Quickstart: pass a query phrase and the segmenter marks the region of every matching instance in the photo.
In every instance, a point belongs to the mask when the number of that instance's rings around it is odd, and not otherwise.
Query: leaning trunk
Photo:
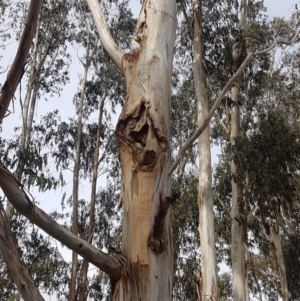
[[[233,301],[242,301],[246,300],[247,293],[246,292],[246,267],[245,254],[244,223],[242,215],[244,205],[240,178],[241,174],[235,161],[236,160],[232,160],[231,165],[231,169],[232,203],[231,215],[233,219],[231,230],[231,255],[233,279]],[[232,101],[233,103],[231,111],[231,135],[230,137],[232,152],[235,153],[235,143],[240,134],[240,117],[239,96],[241,85],[241,75],[237,80],[232,92]],[[233,56],[234,72],[238,69],[242,51],[242,47],[243,35],[246,29],[247,7],[247,0],[241,0],[241,33],[240,42],[234,45],[233,52]]]
[[[213,204],[212,178],[211,163],[210,132],[209,125],[203,132],[198,141],[199,147],[199,178],[198,197],[199,219],[199,228],[201,251],[201,260],[200,295],[200,301],[213,300],[217,300],[217,280],[216,265],[215,244],[214,227]],[[205,80],[205,73],[203,63],[204,58],[202,36],[202,1],[194,0],[194,37],[193,41],[194,53],[193,70],[198,110],[198,126],[200,127],[209,114],[209,108]]]
[[[124,194],[123,203],[122,251],[127,257],[128,269],[131,276],[122,278],[114,285],[113,300],[141,300],[145,301],[162,300],[171,300],[173,272],[173,252],[171,239],[169,215],[168,209],[171,201],[170,192],[170,179],[167,173],[170,162],[170,112],[171,84],[173,53],[176,25],[176,5],[174,0],[163,0],[149,1],[145,0],[143,4],[136,32],[141,39],[139,52],[135,54],[125,54],[123,60],[123,71],[126,79],[127,97],[117,125],[117,137],[119,145],[122,171],[122,182]]]

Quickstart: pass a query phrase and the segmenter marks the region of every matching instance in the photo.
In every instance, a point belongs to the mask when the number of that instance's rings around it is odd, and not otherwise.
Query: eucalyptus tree
[[[240,76],[247,65],[254,57],[267,51],[250,51],[218,96],[209,113],[196,132],[179,150],[176,158],[171,165],[170,134],[170,108],[172,68],[176,26],[176,2],[169,0],[143,1],[135,33],[136,39],[139,43],[132,52],[125,52],[116,44],[105,20],[104,14],[98,1],[87,0],[104,48],[125,78],[126,94],[125,101],[118,121],[116,130],[119,149],[123,192],[122,236],[121,251],[108,247],[108,253],[101,251],[88,242],[61,226],[31,201],[18,180],[1,164],[0,169],[0,185],[6,196],[16,209],[39,227],[106,273],[111,278],[113,300],[172,300],[173,264],[173,251],[171,239],[169,208],[177,195],[171,195],[171,176],[186,151],[204,130],[226,94]],[[10,86],[10,77],[0,96],[0,116],[2,120],[16,86]],[[57,151],[57,156],[69,155],[68,151],[61,154]],[[28,296],[24,294],[25,300],[32,300]],[[30,36],[25,42],[31,41]],[[7,265],[13,264],[6,260]],[[278,40],[274,40],[274,46]],[[12,247],[6,251],[12,251]]]
[[[201,250],[201,267],[199,279],[199,300],[203,301],[210,300],[218,300],[217,277],[217,266],[215,248],[215,232],[214,225],[213,202],[212,176],[211,161],[211,149],[210,128],[209,124],[198,139],[199,153],[199,173],[198,196],[199,224],[199,230]],[[195,0],[193,4],[194,16],[193,41],[193,71],[195,88],[197,100],[198,126],[200,127],[208,116],[209,112],[209,104],[207,88],[205,64],[205,58],[203,32],[203,15],[202,1]]]

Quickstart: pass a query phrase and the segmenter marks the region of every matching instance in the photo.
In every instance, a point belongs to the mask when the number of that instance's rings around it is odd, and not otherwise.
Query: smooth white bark
[[[93,19],[97,28],[101,42],[103,46],[112,59],[119,68],[121,71],[122,69],[122,60],[124,53],[120,50],[118,46],[115,42],[112,37],[103,12],[101,8],[98,0],[86,0],[93,17]]]
[[[213,198],[212,181],[211,158],[210,131],[209,124],[198,139],[199,151],[199,174],[198,197],[199,219],[199,228],[201,252],[201,268],[200,301],[217,301],[217,268],[215,248],[214,213],[213,212]],[[201,126],[208,116],[209,110],[208,98],[206,88],[205,73],[203,63],[204,59],[202,33],[202,1],[194,0],[194,33],[193,44],[194,52],[193,67],[194,81],[197,100],[198,126]]]

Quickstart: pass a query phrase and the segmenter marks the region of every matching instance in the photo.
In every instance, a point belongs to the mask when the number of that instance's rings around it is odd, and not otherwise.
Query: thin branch
[[[293,36],[289,41],[281,40],[274,39],[271,45],[267,48],[263,50],[255,52],[255,56],[267,53],[268,52],[278,45],[281,44],[285,45],[289,45],[293,43],[299,35],[300,29],[299,27],[295,32],[294,36]]]
[[[251,254],[251,252],[249,252],[249,255],[251,263],[253,277],[256,283],[258,292],[259,292],[259,298],[260,296],[259,300],[262,301],[262,297],[260,285],[257,279],[256,274],[254,268],[253,260]]]
[[[5,115],[11,100],[20,81],[24,73],[24,70],[31,46],[32,41],[36,30],[38,18],[42,5],[43,0],[31,0],[27,17],[26,23],[19,45],[18,50],[13,63],[9,72],[6,80],[2,88],[0,99],[0,123],[1,123]]]
[[[221,205],[227,214],[230,219],[230,220],[234,221],[234,219],[233,219],[229,210],[221,199],[220,197],[215,195],[215,197],[216,197],[218,201]]]
[[[226,125],[225,124],[219,117],[215,115],[215,119],[216,117],[222,127],[229,136],[230,132]]]

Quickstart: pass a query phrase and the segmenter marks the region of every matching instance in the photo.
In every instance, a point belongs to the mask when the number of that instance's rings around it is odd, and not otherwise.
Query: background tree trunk
[[[244,222],[242,217],[242,213],[244,208],[242,191],[239,168],[234,160],[232,158],[231,168],[232,201],[231,216],[233,219],[231,229],[231,255],[233,279],[233,301],[244,301],[246,298],[246,272],[245,249],[245,233]],[[231,112],[231,133],[230,137],[232,152],[234,155],[235,149],[235,140],[240,136],[240,117],[239,96],[241,85],[241,81],[242,75],[237,80],[235,85],[232,90],[232,103],[233,101]],[[246,29],[247,15],[247,0],[241,0],[240,40],[233,46],[233,64],[234,71],[238,69],[243,49],[242,47],[244,38],[243,36]]]
[[[276,224],[271,226],[271,230],[270,236],[272,244],[274,248],[275,254],[276,259],[279,270],[279,272],[281,287],[282,300],[284,301],[288,301],[289,299],[288,282],[287,284],[286,270],[284,258],[281,241],[281,237],[280,237],[278,220],[276,220]]]
[[[74,167],[73,176],[73,188],[72,199],[73,203],[72,226],[72,230],[75,235],[78,235],[78,192],[79,180],[80,158],[81,145],[82,131],[82,127],[83,109],[88,71],[91,61],[89,32],[87,27],[86,36],[87,41],[86,52],[86,56],[83,76],[82,81],[80,100],[78,110],[77,130],[76,145],[75,163]],[[71,280],[70,284],[70,288],[69,301],[75,301],[77,293],[76,286],[77,273],[78,261],[78,254],[73,251],[72,254]]]
[[[211,161],[210,128],[209,125],[198,139],[199,151],[199,177],[198,196],[199,218],[199,228],[201,252],[201,266],[200,301],[213,300],[217,300],[217,282],[215,244],[213,204],[212,178]],[[194,54],[193,67],[194,81],[197,100],[198,126],[200,127],[208,116],[209,112],[208,98],[206,89],[205,72],[203,64],[204,58],[202,30],[202,0],[194,0],[194,33],[193,42]]]
[[[101,142],[102,118],[105,99],[105,92],[101,99],[98,121],[97,134],[95,150],[93,161],[93,169],[92,180],[91,195],[90,208],[89,223],[87,237],[87,242],[92,244],[93,238],[95,219],[96,192],[97,188],[98,169],[99,163],[99,150]],[[82,268],[80,286],[79,301],[83,301],[86,300],[87,282],[88,278],[87,275],[89,263],[88,261],[84,259],[82,264]]]

